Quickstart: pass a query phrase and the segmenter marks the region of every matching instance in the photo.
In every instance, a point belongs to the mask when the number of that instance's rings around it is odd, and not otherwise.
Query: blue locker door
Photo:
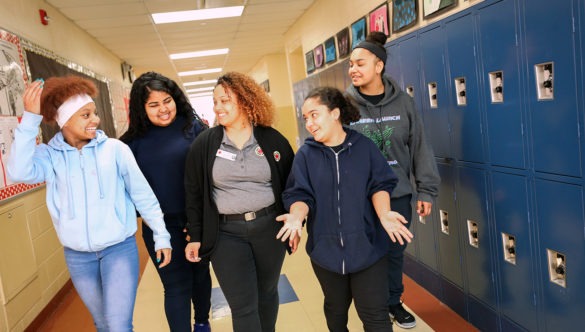
[[[574,1],[555,1],[553,6],[550,0],[532,0],[526,1],[524,18],[526,29],[526,56],[528,68],[528,99],[529,111],[532,118],[532,133],[535,169],[537,171],[573,176],[582,176],[581,159],[578,126],[579,122],[576,86],[576,63],[582,63],[581,59],[576,59],[573,45],[578,42],[575,37],[573,11]],[[538,100],[537,84],[540,88],[549,74],[544,74],[543,79],[539,79],[534,65],[552,63],[552,99]]]
[[[388,44],[386,46],[387,56],[385,68],[385,74],[393,79],[402,86],[402,68],[400,65],[401,51],[399,43],[395,42],[396,43]]]
[[[444,52],[444,31],[440,26],[420,33],[421,84],[421,99],[423,115],[427,137],[433,148],[436,157],[451,157],[450,142],[450,132],[448,114],[449,105],[446,80],[445,79]],[[402,62],[402,66],[415,66],[416,58],[405,58]],[[429,93],[429,85],[436,84],[434,96]],[[430,105],[435,102],[436,107]]]
[[[537,222],[539,233],[539,245],[537,249],[540,265],[540,275],[543,294],[543,311],[546,322],[546,331],[571,331],[582,330],[585,325],[585,269],[584,212],[584,192],[582,186],[541,179],[535,179]],[[565,288],[552,280],[558,276],[554,275],[552,279],[550,275],[548,253],[547,249],[565,255],[566,283]]]
[[[420,79],[420,70],[419,66],[420,52],[419,41],[417,37],[413,36],[400,42],[401,56],[401,60],[400,64],[401,66],[403,89],[407,89],[409,87],[413,87],[413,97],[416,110],[422,114],[422,98],[423,94]]]
[[[523,134],[523,123],[520,75],[521,66],[517,38],[518,29],[516,23],[517,12],[514,0],[505,0],[479,9],[479,33],[481,56],[483,67],[481,77],[483,89],[482,102],[485,106],[487,117],[487,130],[489,154],[489,158],[492,164],[523,169],[527,167],[527,159],[526,140]],[[498,86],[497,72],[501,72],[501,90],[497,90]]]
[[[452,104],[450,118],[453,142],[452,149],[453,156],[458,160],[481,163],[485,162],[484,146],[482,138],[482,131],[481,110],[479,100],[479,89],[476,72],[475,44],[473,35],[474,29],[474,21],[472,16],[469,14],[446,23],[445,30],[450,78],[448,83],[450,100]]]
[[[501,292],[501,299],[500,306],[502,313],[515,322],[531,331],[537,331],[537,323],[535,297],[535,278],[533,278],[533,259],[531,242],[531,226],[529,222],[528,183],[526,176],[520,175],[492,172],[492,197],[496,228],[496,259],[499,263],[500,268]]]
[[[467,167],[460,167],[457,188],[458,214],[461,227],[461,235],[465,256],[465,262],[464,269],[467,275],[467,282],[470,294],[492,308],[496,309],[496,288],[492,276],[494,275],[491,249],[492,239],[490,233],[491,229],[487,213],[487,191],[485,171]]]
[[[455,170],[452,165],[440,163],[437,164],[441,179],[441,183],[439,189],[439,194],[435,206],[433,206],[433,214],[437,216],[433,223],[433,227],[435,227],[438,234],[439,268],[440,274],[447,279],[458,286],[463,289],[462,257],[460,248],[461,226],[458,219],[454,197],[455,185]]]

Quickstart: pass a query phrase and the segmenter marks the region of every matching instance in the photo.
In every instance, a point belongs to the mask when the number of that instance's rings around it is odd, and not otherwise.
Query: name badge
[[[236,154],[220,149],[218,149],[216,155],[216,157],[218,157],[229,160],[234,161],[236,160]]]

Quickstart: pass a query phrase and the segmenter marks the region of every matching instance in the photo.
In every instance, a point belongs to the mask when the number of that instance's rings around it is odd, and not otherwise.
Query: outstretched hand
[[[277,217],[276,220],[284,223],[284,224],[278,233],[276,238],[284,242],[288,239],[289,240],[289,244],[292,253],[296,252],[302,233],[302,220],[292,214],[284,214]]]
[[[383,227],[388,234],[393,243],[398,241],[400,245],[404,245],[404,241],[410,243],[413,235],[404,224],[408,223],[406,219],[400,214],[394,211],[390,211],[383,215],[380,221]]]
[[[44,80],[40,79],[37,79],[27,87],[23,95],[23,100],[25,111],[36,114],[40,114],[40,98],[43,90]]]

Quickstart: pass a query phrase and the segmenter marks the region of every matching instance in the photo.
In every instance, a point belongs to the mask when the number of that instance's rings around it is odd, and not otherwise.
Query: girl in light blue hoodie
[[[80,77],[70,76],[36,81],[27,88],[23,96],[25,110],[20,124],[15,131],[15,136],[7,169],[8,176],[14,181],[28,183],[46,182],[46,202],[57,234],[64,248],[65,257],[72,281],[82,300],[91,312],[97,331],[132,331],[132,318],[138,282],[139,263],[135,235],[137,228],[136,209],[153,231],[156,251],[160,269],[168,264],[171,258],[170,236],[164,226],[163,215],[155,196],[137,165],[129,148],[120,141],[108,138],[103,131],[97,129],[100,122],[93,99],[97,96],[97,89],[91,81]],[[61,130],[46,144],[36,145],[36,138],[41,120],[48,122],[56,121]]]

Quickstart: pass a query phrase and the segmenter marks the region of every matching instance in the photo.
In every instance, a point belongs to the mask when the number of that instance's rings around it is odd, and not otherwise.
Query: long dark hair
[[[359,111],[350,95],[344,94],[337,88],[329,87],[318,87],[311,90],[305,98],[305,100],[313,98],[318,98],[321,104],[326,106],[331,111],[337,108],[340,110],[340,121],[342,124],[349,125],[350,123],[359,121],[361,116]]]
[[[130,94],[129,113],[129,125],[128,129],[120,138],[121,141],[128,142],[135,138],[142,137],[147,133],[150,122],[146,113],[145,104],[149,96],[151,91],[167,92],[173,99],[176,105],[177,116],[183,116],[186,120],[183,131],[187,136],[193,126],[194,118],[203,126],[208,127],[199,117],[183,92],[179,87],[176,82],[156,72],[148,72],[143,74],[135,80],[132,86]]]

